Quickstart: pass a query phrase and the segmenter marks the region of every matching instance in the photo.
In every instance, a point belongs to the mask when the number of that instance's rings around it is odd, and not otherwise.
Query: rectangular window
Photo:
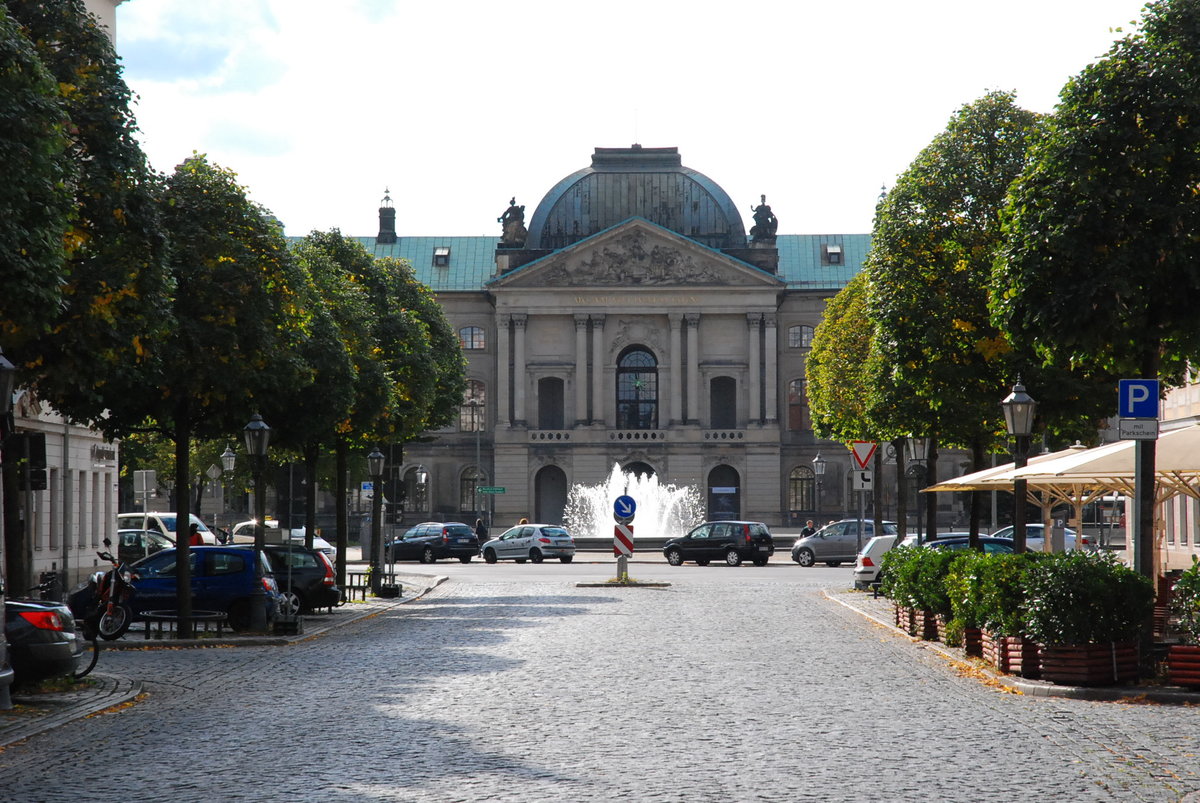
[[[438,267],[448,267],[450,259],[450,247],[435,247],[433,255],[433,266]]]
[[[829,244],[824,247],[824,263],[830,265],[839,265],[843,264],[842,246],[837,244]]]

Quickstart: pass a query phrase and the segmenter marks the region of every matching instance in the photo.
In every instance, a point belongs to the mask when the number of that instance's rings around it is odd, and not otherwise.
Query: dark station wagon
[[[479,554],[479,542],[474,530],[463,522],[426,522],[414,526],[404,533],[402,537],[387,544],[385,553],[389,561],[417,560],[423,563],[431,563],[444,558],[457,558],[463,563],[467,563]]]
[[[761,522],[739,521],[714,521],[701,524],[682,537],[669,540],[664,544],[663,553],[669,563],[677,566],[686,561],[693,561],[703,566],[714,560],[723,561],[731,566],[739,566],[745,559],[757,566],[766,565],[774,550],[773,538],[767,526]]]

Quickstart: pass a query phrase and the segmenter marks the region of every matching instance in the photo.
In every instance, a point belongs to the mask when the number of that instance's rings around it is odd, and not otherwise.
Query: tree
[[[1146,6],[1140,30],[1117,41],[1105,57],[1067,82],[1043,140],[1032,151],[1030,164],[1013,188],[1004,221],[1007,244],[996,265],[992,313],[1015,343],[1032,348],[1048,364],[1109,381],[1104,407],[1112,414],[1113,377],[1161,378],[1166,386],[1182,383],[1188,363],[1200,354],[1200,327],[1196,326],[1195,300],[1200,290],[1200,205],[1197,201],[1200,173],[1200,0],[1159,0]],[[1152,554],[1153,487],[1142,499],[1138,546],[1142,560]],[[1140,471],[1154,470],[1154,443],[1141,441]]]

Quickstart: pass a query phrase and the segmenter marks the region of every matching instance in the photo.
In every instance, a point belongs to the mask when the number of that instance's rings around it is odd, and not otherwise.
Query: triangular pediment
[[[699,286],[778,287],[782,282],[775,276],[641,218],[633,218],[529,264],[500,278],[493,285],[500,287],[642,287]]]

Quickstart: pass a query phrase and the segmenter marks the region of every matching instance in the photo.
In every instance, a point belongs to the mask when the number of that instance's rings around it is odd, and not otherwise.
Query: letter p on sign
[[[1157,419],[1159,415],[1159,382],[1155,379],[1121,379],[1119,383],[1119,408],[1118,415],[1122,418],[1142,418]]]

